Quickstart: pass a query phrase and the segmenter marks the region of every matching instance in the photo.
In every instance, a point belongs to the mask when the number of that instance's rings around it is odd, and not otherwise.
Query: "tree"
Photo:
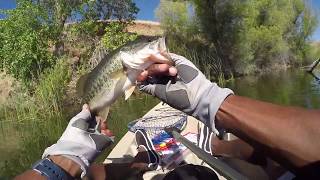
[[[106,28],[105,29],[105,33],[101,40],[104,46],[109,52],[114,50],[122,46],[130,41],[132,41],[136,39],[137,38],[137,34],[133,33],[129,33],[125,30],[126,26],[126,23],[116,22],[110,22]]]
[[[191,10],[192,5],[190,2],[186,1],[180,1],[162,0],[157,8],[155,12],[156,16],[161,23],[162,28],[167,29],[166,34],[170,36],[179,36],[185,38],[189,37],[189,38],[195,35],[199,34],[198,21],[194,14]]]
[[[49,45],[49,41],[51,37],[48,25],[41,23],[46,20],[45,12],[41,10],[41,8],[29,2],[24,2],[22,1],[17,3],[17,8],[13,10],[8,10],[4,12],[8,17],[4,20],[1,21],[0,28],[0,37],[1,41],[0,46],[1,46],[0,53],[1,68],[3,69],[27,85],[29,84],[30,80],[37,78],[40,72],[54,64],[52,56],[48,53]]]
[[[203,44],[209,44],[215,52],[215,59],[220,59],[224,73],[237,75],[246,74],[279,65],[300,64],[309,52],[310,48],[309,39],[316,26],[316,17],[308,5],[305,0],[245,0],[241,1],[237,0],[191,0],[187,1],[179,0],[162,0],[159,6],[158,15],[162,25],[168,34],[174,33],[174,41],[181,41],[176,44],[184,44],[194,37],[198,37],[202,40]],[[212,51],[211,47],[207,51]],[[185,49],[190,49],[190,46]]]
[[[196,11],[201,23],[201,28],[208,39],[214,43],[221,58],[226,61],[233,73],[244,73],[247,68],[250,64],[254,64],[258,68],[263,68],[268,67],[273,64],[287,64],[290,62],[299,60],[305,57],[308,40],[314,29],[316,24],[316,19],[314,15],[306,4],[304,0],[296,0],[292,1],[282,0],[259,0],[261,1],[249,0],[244,1],[230,0],[226,1],[220,0],[194,0]]]
[[[67,22],[78,22],[76,23],[92,26],[92,23],[87,22],[96,22],[97,20],[118,19],[122,21],[130,21],[134,19],[138,9],[132,1],[133,0],[67,0],[31,0],[36,4],[44,8],[49,16],[49,23],[53,25],[55,31],[56,39],[54,51],[57,56],[63,54],[64,46],[63,35],[64,27]]]
[[[0,54],[1,68],[5,70],[19,80],[23,81],[26,85],[30,84],[32,79],[37,80],[38,76],[42,73],[44,69],[51,67],[55,63],[55,59],[64,53],[64,49],[66,25],[69,22],[77,22],[84,25],[83,29],[89,30],[88,25],[95,25],[97,20],[112,19],[118,19],[122,21],[129,21],[133,20],[138,10],[135,5],[131,0],[44,0],[17,0],[17,9],[2,11],[8,17],[0,22]],[[92,37],[97,34],[91,33]],[[87,31],[82,32],[87,34]]]

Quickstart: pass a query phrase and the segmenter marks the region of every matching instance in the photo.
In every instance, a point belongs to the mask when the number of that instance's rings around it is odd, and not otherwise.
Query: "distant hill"
[[[128,26],[127,28],[128,32],[137,33],[138,35],[151,36],[159,36],[163,35],[164,31],[161,29],[160,24],[159,22],[150,21],[140,20],[135,20],[133,24]],[[111,22],[115,20],[100,20],[96,22],[98,23],[102,23],[103,24],[102,29],[100,29],[97,33],[98,36],[102,36],[104,33],[104,28]],[[68,27],[78,23],[75,22],[71,22],[73,23],[66,23],[65,26]]]
[[[160,26],[160,24],[159,22],[149,21],[140,20],[136,20],[133,25],[131,25],[128,27],[127,28],[128,31],[131,32],[137,33],[139,35],[152,36],[160,36],[164,33]]]

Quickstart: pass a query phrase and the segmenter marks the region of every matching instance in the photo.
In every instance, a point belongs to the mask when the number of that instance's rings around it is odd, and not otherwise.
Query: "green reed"
[[[0,179],[9,179],[29,168],[36,160],[40,159],[45,148],[56,142],[63,132],[70,118],[77,113],[73,109],[80,110],[81,104],[74,104],[78,107],[69,107],[65,96],[67,88],[71,75],[69,65],[61,61],[58,65],[44,75],[33,93],[18,92],[12,95],[8,102],[0,108],[0,136],[2,140],[0,143]],[[159,102],[156,98],[136,92],[126,101],[121,97],[112,107],[108,119],[109,128],[112,130],[116,137],[115,145],[127,131],[127,123],[138,118],[139,118]],[[98,161],[103,161],[114,146],[110,146],[100,157]]]
[[[68,117],[65,109],[63,105],[63,101],[67,85],[70,79],[69,65],[62,60],[55,66],[55,67],[44,74],[35,89],[32,93],[23,90],[16,92],[8,99],[7,103],[0,107],[0,124],[1,130],[0,135],[2,140],[1,145],[0,179],[8,179],[29,168],[36,160],[40,159],[45,148],[55,142],[61,134],[66,126]],[[3,150],[8,148],[8,150]]]
[[[221,86],[225,86],[227,81],[231,79],[232,80],[233,79],[233,75],[231,75],[231,78],[227,80],[224,74],[223,69],[223,60],[221,60],[217,54],[215,49],[213,45],[206,45],[195,38],[193,41],[179,42],[179,40],[177,40],[169,41],[169,47],[171,52],[181,55],[185,57],[191,61],[204,73],[207,78],[213,81],[218,83]]]

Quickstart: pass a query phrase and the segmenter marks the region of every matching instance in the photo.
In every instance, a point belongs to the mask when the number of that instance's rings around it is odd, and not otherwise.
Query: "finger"
[[[139,90],[151,95],[155,96],[156,97],[165,102],[167,101],[166,98],[166,85],[162,84],[149,84],[145,85],[143,84],[139,86]]]
[[[137,77],[137,81],[140,82],[144,81],[150,76],[158,75],[169,76],[175,76],[177,71],[176,70],[174,67],[171,67],[167,64],[152,64],[148,69],[144,71]]]
[[[104,135],[109,136],[109,137],[114,136],[111,130],[109,129],[108,128],[107,121],[106,120],[102,120],[100,124],[100,129],[101,129],[100,133]]]
[[[102,120],[100,126],[101,130],[107,130],[108,128],[108,126],[106,120]]]
[[[101,130],[101,134],[105,135],[109,137],[115,136],[114,135],[111,130],[107,129],[108,130]]]
[[[148,72],[148,76],[162,75],[166,76],[170,75],[174,76],[176,75],[176,71],[174,71],[175,68],[167,64],[154,64],[150,66],[146,71]]]
[[[168,58],[164,56],[160,53],[156,53],[158,54],[151,54],[148,59],[155,62],[155,63],[159,63],[164,64],[173,65],[173,62],[168,59]]]
[[[148,71],[144,71],[138,75],[137,80],[139,82],[145,81],[148,77]]]
[[[71,119],[69,124],[73,123],[75,121],[80,120],[85,122],[91,119],[91,115],[89,106],[87,105],[89,104],[84,104],[82,108],[82,111],[80,112],[75,116]]]
[[[176,68],[172,66],[172,67],[169,68],[169,76],[176,76],[178,72]]]

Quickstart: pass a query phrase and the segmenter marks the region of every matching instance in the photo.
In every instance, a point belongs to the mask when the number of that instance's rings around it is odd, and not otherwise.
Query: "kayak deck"
[[[105,160],[104,162],[105,164],[114,163],[128,163],[132,162],[136,154],[138,153],[136,144],[135,140],[135,136],[133,132],[128,131],[122,138],[114,148]],[[197,134],[198,132],[198,125],[199,121],[194,118],[190,116],[188,116],[186,126],[181,133],[182,134],[193,133]],[[210,168],[204,161],[200,159],[194,154],[189,150],[187,149],[184,157],[184,161],[189,164],[202,165]],[[158,170],[146,172],[143,177],[145,178],[143,179],[153,179],[157,176],[160,180],[164,175],[164,174],[171,170],[167,169],[163,169],[165,170]],[[151,115],[158,109],[166,107],[170,107],[167,105],[162,104],[164,103],[160,103],[157,105],[148,112],[145,116],[147,116]],[[226,179],[223,177],[218,175],[220,180],[221,179]],[[160,175],[163,174],[163,176]]]

